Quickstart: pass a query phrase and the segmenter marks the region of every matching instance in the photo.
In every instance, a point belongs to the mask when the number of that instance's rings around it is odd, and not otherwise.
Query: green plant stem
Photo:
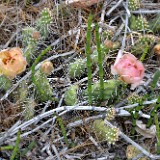
[[[155,112],[154,119],[156,127],[156,131],[157,141],[157,154],[160,154],[160,130],[158,118],[157,112],[156,114]]]
[[[148,119],[147,127],[150,127],[152,125],[154,116],[157,112],[157,109],[160,108],[160,95],[157,99],[157,101],[154,107],[151,112],[150,117],[149,121]]]
[[[132,127],[131,134],[134,135],[135,134],[136,120],[137,120],[139,116],[138,112],[139,114],[139,112],[143,107],[140,103],[135,109],[135,113],[133,115]]]
[[[146,47],[146,49],[145,47],[142,55],[140,59],[140,61],[142,61],[143,62],[149,50],[149,47]]]
[[[33,83],[36,83],[36,80],[34,75],[35,73],[35,67],[43,56],[50,50],[51,50],[51,46],[48,46],[46,49],[41,52],[41,53],[36,59],[33,64],[31,68],[32,72],[32,75],[31,75]]]
[[[25,156],[26,155],[28,151],[30,151],[36,146],[36,142],[34,141],[32,141],[24,150],[21,155],[21,156]]]
[[[14,146],[8,145],[9,146],[4,146],[0,147],[0,151],[5,150],[13,150],[14,148]]]
[[[57,116],[57,120],[60,126],[62,133],[62,134],[64,138],[64,141],[68,146],[69,144],[66,131],[64,126],[63,121],[59,116]]]
[[[16,143],[11,156],[10,159],[11,160],[15,160],[16,157],[19,153],[19,149],[20,139],[20,131],[18,131],[17,136]]]
[[[91,71],[92,66],[91,57],[90,58],[91,50],[91,31],[92,17],[93,17],[92,14],[90,14],[88,20],[87,34],[86,49],[87,63],[88,79],[88,99],[90,106],[92,103],[92,69]]]
[[[97,23],[96,25],[96,42],[97,46],[98,58],[99,71],[100,83],[100,99],[103,100],[104,98],[104,88],[103,73],[103,63],[102,65],[103,62],[101,49],[100,42],[99,27]]]

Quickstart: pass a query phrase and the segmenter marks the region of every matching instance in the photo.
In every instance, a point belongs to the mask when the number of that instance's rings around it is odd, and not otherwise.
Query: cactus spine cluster
[[[130,28],[135,31],[144,31],[149,29],[149,25],[147,20],[142,16],[135,17],[137,16],[132,15],[130,19]]]
[[[112,108],[108,108],[107,111],[106,116],[106,120],[111,121],[112,119],[113,121],[116,115],[116,111],[114,107],[110,107]]]
[[[129,0],[128,3],[128,8],[133,11],[138,9],[140,6],[140,1],[138,0]]]
[[[95,120],[93,124],[93,130],[97,137],[101,140],[105,140],[110,144],[115,144],[115,143],[118,139],[119,133],[119,129],[116,127],[111,128],[111,127],[105,125],[105,122],[102,120]]]

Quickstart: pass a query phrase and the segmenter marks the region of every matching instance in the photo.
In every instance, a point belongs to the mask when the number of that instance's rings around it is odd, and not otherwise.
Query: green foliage
[[[160,14],[157,14],[157,16],[155,18],[150,21],[149,22],[150,29],[155,33],[155,32],[159,33],[160,31]]]
[[[153,79],[151,85],[151,89],[153,90],[155,88],[160,77],[160,70],[158,69],[155,73],[153,77]]]
[[[69,64],[68,68],[68,72],[70,77],[73,78],[81,76],[81,74],[85,72],[86,66],[86,59],[76,59],[75,62]]]
[[[14,148],[14,146],[9,145],[7,146],[2,146],[0,147],[0,151],[11,150],[15,149]]]
[[[66,90],[65,94],[64,99],[66,105],[73,106],[77,104],[78,102],[77,94],[78,86],[79,85],[72,85]]]
[[[90,14],[88,18],[88,24],[87,31],[87,35],[86,40],[87,38],[86,47],[86,51],[87,63],[88,83],[88,89],[87,87],[88,91],[88,101],[91,106],[92,103],[92,93],[91,95],[92,89],[92,72],[91,65],[92,67],[91,59],[91,55],[90,57],[91,51],[91,31],[92,17],[94,17]]]
[[[133,109],[130,111],[132,116],[132,127],[131,134],[134,135],[135,133],[136,122],[139,117],[139,112],[144,106],[142,104],[144,100],[143,101],[143,97],[140,96],[135,93],[131,94],[128,98],[128,104],[133,104],[138,103],[138,106],[137,106]]]
[[[34,141],[32,141],[23,151],[21,154],[22,157],[26,155],[28,151],[30,151],[36,146],[36,142]]]
[[[2,90],[7,91],[12,85],[12,81],[5,76],[3,75],[1,75],[0,78],[0,90]]]
[[[128,3],[128,8],[133,11],[138,9],[140,6],[140,1],[138,0],[129,0]]]
[[[40,32],[42,40],[43,39],[45,39],[48,35],[49,34],[48,27],[51,23],[52,22],[52,18],[51,11],[47,8],[45,8],[45,10],[44,8],[40,14],[40,17],[39,18],[36,22],[36,29]]]
[[[155,114],[157,114],[157,111],[160,107],[160,95],[157,99],[157,101],[152,110],[150,114],[150,119],[148,120],[147,127],[149,128],[153,123],[153,119]]]
[[[109,80],[105,82],[104,83],[104,93],[103,91],[104,95],[104,100],[103,98],[104,102],[106,100],[108,100],[112,97],[116,96],[117,92],[116,93],[117,89],[117,87],[122,83],[119,81],[114,79],[110,79],[112,80]],[[93,98],[94,101],[101,101],[100,94],[99,95],[100,91],[100,82],[97,82],[93,84],[92,87],[92,92],[90,93]],[[87,89],[83,91],[84,96],[88,97],[88,87]]]
[[[99,27],[97,23],[96,28],[96,42],[97,46],[98,58],[99,71],[100,85],[100,99],[103,100],[104,98],[104,88],[103,73],[103,58],[101,50],[100,42]]]
[[[119,133],[119,129],[115,127],[112,128],[105,125],[105,122],[102,120],[95,120],[93,124],[93,130],[97,137],[101,140],[106,140],[108,143],[113,144],[118,140]]]
[[[20,137],[20,131],[18,131],[17,136],[16,143],[11,156],[10,159],[11,160],[15,160],[19,158],[20,150],[19,151]]]
[[[67,135],[64,124],[63,125],[63,121],[58,115],[57,118],[57,122],[58,122],[61,129],[64,140],[64,141],[68,146],[69,144],[68,140]]]
[[[149,26],[147,21],[143,16],[139,16],[137,17],[133,15],[132,15],[130,19],[130,28],[135,31],[144,31],[149,29]]]

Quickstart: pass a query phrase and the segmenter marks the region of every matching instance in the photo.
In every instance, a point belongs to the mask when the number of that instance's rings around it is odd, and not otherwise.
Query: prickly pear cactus
[[[7,91],[12,85],[12,83],[10,79],[9,79],[3,75],[1,75],[0,78],[0,91],[5,90],[3,91]]]
[[[41,102],[43,102],[49,100],[53,100],[53,96],[52,87],[50,85],[46,75],[42,72],[39,70],[38,70],[35,75],[36,83],[35,82],[36,88],[36,99]]]
[[[112,108],[108,108],[107,111],[106,116],[106,120],[110,121],[114,119],[116,115],[116,111],[114,107],[110,107]]]
[[[105,122],[102,120],[95,120],[93,124],[93,130],[97,137],[101,140],[106,140],[108,143],[113,144],[118,140],[119,133],[119,129],[115,127],[112,128],[105,125]]]
[[[78,102],[77,94],[78,86],[79,85],[73,85],[71,86],[67,89],[65,93],[64,100],[66,104],[67,105],[72,106],[77,104]]]
[[[133,11],[138,9],[139,7],[140,9],[140,1],[138,0],[129,0],[128,3],[128,8]]]
[[[47,8],[45,8],[45,10],[44,8],[40,14],[40,18],[36,21],[36,28],[40,33],[42,37],[42,39],[45,39],[48,35],[49,32],[48,27],[52,22],[52,16],[51,11]]]
[[[78,77],[82,75],[85,71],[86,67],[86,59],[76,59],[75,62],[74,62],[70,64],[69,63],[68,70],[69,76],[72,78]]]
[[[137,17],[133,15],[132,15],[130,19],[130,28],[135,31],[142,31],[149,30],[149,27],[148,22],[143,16],[139,16]]]
[[[110,79],[112,80],[109,80],[105,82],[104,83],[104,93],[103,91],[104,95],[104,101],[107,100],[108,100],[113,97],[117,95],[117,87],[122,83],[119,81],[114,79]],[[97,82],[93,84],[92,87],[92,97],[94,101],[99,101],[100,99],[100,84],[101,83]],[[86,98],[88,97],[88,89],[84,90],[84,93],[83,93]]]

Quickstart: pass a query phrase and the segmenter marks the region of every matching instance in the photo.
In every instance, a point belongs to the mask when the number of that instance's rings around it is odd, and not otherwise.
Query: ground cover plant
[[[24,0],[20,1],[12,0],[1,0],[0,5],[0,100],[0,159],[5,160],[23,160],[34,159],[47,160],[84,159],[88,160],[92,159],[103,160],[108,159],[119,160],[126,159],[131,160],[137,160],[160,159],[160,98],[159,94],[160,60],[160,2],[157,0],[90,0],[86,1],[82,0],[39,0],[35,1],[31,0]]]

